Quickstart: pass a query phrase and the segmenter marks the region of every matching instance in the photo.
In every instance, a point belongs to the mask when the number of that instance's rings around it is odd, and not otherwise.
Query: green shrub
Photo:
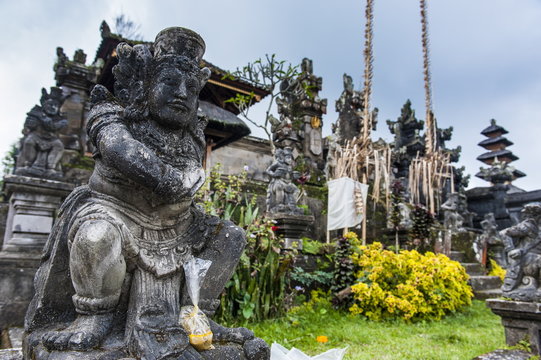
[[[358,281],[352,288],[354,303],[349,309],[352,314],[361,314],[372,320],[379,320],[391,318],[401,318],[409,321],[434,319],[439,320],[445,315],[471,303],[472,292],[467,283],[468,277],[463,267],[457,262],[451,260],[443,254],[436,254],[429,252],[423,255],[414,250],[410,251],[402,251],[398,254],[383,249],[381,244],[376,242],[368,246],[360,246],[360,251],[352,256],[353,262],[361,268],[357,274]]]
[[[358,266],[353,262],[352,257],[354,253],[353,249],[353,245],[359,243],[357,236],[354,232],[348,232],[342,238],[338,239],[334,256],[334,264],[333,279],[331,289],[333,296],[332,302],[335,307],[346,309],[353,305],[353,299],[351,295],[341,299],[337,296],[339,292],[354,284],[356,280],[356,273],[358,270]]]
[[[212,169],[204,187],[199,191],[197,199],[207,213],[217,216],[225,220],[231,220],[246,231],[247,244],[232,279],[226,284],[226,288],[220,299],[221,305],[216,314],[218,321],[231,324],[251,320],[257,321],[281,315],[285,310],[283,304],[286,292],[288,275],[291,267],[292,254],[281,254],[281,241],[272,230],[274,224],[269,220],[262,217],[255,203],[255,195],[247,193],[246,172],[236,175],[222,176],[219,164]]]

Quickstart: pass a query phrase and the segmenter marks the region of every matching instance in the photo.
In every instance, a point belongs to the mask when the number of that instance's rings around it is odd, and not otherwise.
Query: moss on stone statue
[[[77,155],[77,156],[70,158],[68,162],[61,164],[65,168],[72,168],[92,171],[94,168],[95,163],[93,159],[90,157],[83,155]]]

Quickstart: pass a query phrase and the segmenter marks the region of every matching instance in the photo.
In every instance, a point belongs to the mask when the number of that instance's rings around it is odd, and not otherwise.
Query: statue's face
[[[288,153],[284,155],[284,162],[288,165],[292,164],[293,158],[291,154]]]
[[[55,101],[51,99],[49,99],[44,102],[43,107],[44,112],[48,115],[55,115],[58,113],[59,109],[58,103]]]
[[[179,129],[190,125],[190,122],[195,121],[198,102],[198,96],[201,88],[200,81],[195,75],[172,66],[165,66],[153,78],[149,95],[149,109],[151,117],[163,126],[175,129]]]

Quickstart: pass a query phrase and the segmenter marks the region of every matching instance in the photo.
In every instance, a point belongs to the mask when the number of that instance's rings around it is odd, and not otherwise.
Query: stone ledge
[[[492,352],[475,357],[473,360],[528,360],[534,355],[520,350],[505,350],[496,350]]]
[[[4,180],[7,196],[15,190],[23,190],[32,193],[41,193],[39,194],[66,196],[76,187],[72,184],[60,181],[38,178],[16,175],[4,175]]]
[[[23,360],[23,356],[22,351],[19,347],[14,349],[6,349],[0,350],[0,360]]]

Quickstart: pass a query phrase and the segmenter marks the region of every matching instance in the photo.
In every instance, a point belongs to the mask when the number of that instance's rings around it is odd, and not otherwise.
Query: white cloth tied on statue
[[[333,349],[329,350],[324,353],[312,357],[307,355],[301,351],[295,348],[288,350],[284,347],[277,343],[273,343],[271,347],[271,353],[270,360],[342,360],[348,348],[337,349]]]
[[[361,191],[363,199],[363,209],[366,209],[366,201],[368,190],[368,185],[359,182],[347,177],[340,178],[328,181],[328,217],[327,230],[333,230],[347,228],[356,226],[360,224],[363,217],[363,213],[358,213],[355,202],[355,191]]]

